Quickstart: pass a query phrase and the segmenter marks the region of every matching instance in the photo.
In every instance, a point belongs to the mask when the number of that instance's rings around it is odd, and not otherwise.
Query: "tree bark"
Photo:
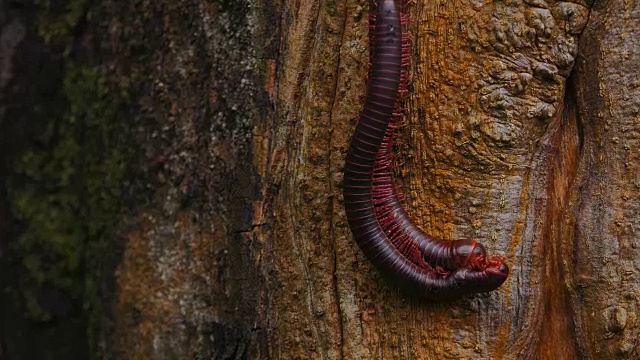
[[[363,0],[329,1],[101,1],[76,0],[57,4],[46,2],[0,4],[6,15],[0,16],[0,152],[0,260],[3,289],[0,358],[202,359],[283,358],[362,359],[631,359],[640,357],[637,338],[640,210],[639,153],[640,103],[640,1],[559,2],[550,0],[496,1],[465,0],[416,2],[410,6],[412,40],[410,93],[405,102],[408,122],[399,145],[403,161],[395,174],[411,215],[425,231],[443,238],[473,238],[506,258],[512,273],[499,291],[436,304],[400,291],[380,276],[354,243],[344,215],[341,184],[346,149],[361,109],[368,68],[368,2]],[[72,342],[83,346],[56,346]]]

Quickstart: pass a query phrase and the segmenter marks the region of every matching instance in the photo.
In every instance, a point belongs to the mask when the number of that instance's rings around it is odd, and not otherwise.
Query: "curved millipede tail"
[[[404,29],[409,18],[402,12],[403,8],[392,0],[379,0],[377,5],[373,4],[370,16],[370,44],[371,64],[367,94],[364,107],[349,146],[344,170],[344,201],[347,218],[355,240],[367,258],[380,270],[411,293],[437,299],[448,298],[470,293],[491,291],[500,286],[508,277],[508,268],[500,256],[487,256],[482,245],[471,240],[443,241],[432,238],[415,226],[402,207],[392,181],[392,147],[395,129],[402,123],[401,95],[406,93],[410,43],[408,35]]]

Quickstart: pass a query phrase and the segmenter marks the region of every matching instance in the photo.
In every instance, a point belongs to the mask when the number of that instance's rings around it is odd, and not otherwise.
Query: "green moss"
[[[86,15],[89,4],[88,0],[76,0],[60,2],[61,1],[41,0],[37,0],[36,4],[38,8],[37,17],[38,32],[47,44],[58,45],[63,46],[68,52],[71,48],[76,30],[78,26]]]
[[[67,102],[63,115],[41,120],[45,124],[34,145],[27,148],[14,165],[15,175],[8,180],[10,199],[13,213],[23,226],[13,249],[22,260],[27,276],[21,277],[19,291],[30,318],[37,321],[47,321],[53,316],[34,294],[43,287],[55,289],[71,300],[75,309],[84,309],[80,316],[87,324],[90,345],[95,346],[101,333],[105,317],[102,311],[103,288],[113,270],[118,225],[125,219],[128,194],[134,192],[129,185],[135,177],[135,142],[130,135],[132,127],[122,113],[123,105],[127,103],[127,90],[111,85],[106,77],[96,68],[67,63],[62,90]]]

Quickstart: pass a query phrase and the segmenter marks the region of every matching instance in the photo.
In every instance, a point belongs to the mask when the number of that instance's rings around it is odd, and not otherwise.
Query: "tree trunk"
[[[499,291],[436,304],[400,291],[379,275],[354,242],[344,214],[341,185],[345,154],[362,105],[368,68],[368,2],[363,0],[331,1],[107,1],[0,2],[0,271],[3,275],[0,358],[201,359],[283,358],[364,359],[638,359],[638,317],[640,278],[640,153],[640,1],[557,2],[549,0],[499,1],[461,0],[418,1],[410,6],[412,40],[410,96],[405,101],[407,120],[399,147],[403,162],[395,174],[409,212],[424,230],[442,238],[475,238],[506,259],[512,273]]]

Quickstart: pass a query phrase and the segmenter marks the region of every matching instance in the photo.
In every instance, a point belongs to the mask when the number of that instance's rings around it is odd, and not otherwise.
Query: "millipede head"
[[[487,264],[485,268],[480,270],[464,268],[458,269],[455,273],[456,281],[457,285],[463,293],[474,293],[489,292],[495,290],[505,282],[508,276],[509,271],[508,267],[500,256],[494,255],[487,258]]]
[[[486,280],[487,284],[492,290],[502,285],[507,278],[509,274],[509,268],[502,257],[498,255],[492,255],[487,258],[485,271],[486,275]]]

